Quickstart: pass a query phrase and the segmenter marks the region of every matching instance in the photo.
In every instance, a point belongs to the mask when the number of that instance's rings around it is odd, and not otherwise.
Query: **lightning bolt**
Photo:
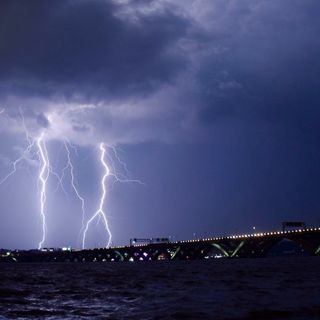
[[[12,162],[12,170],[4,177],[0,181],[0,185],[6,182],[10,177],[16,173],[19,168],[19,164],[24,161],[37,159],[39,164],[38,185],[40,208],[40,216],[42,228],[41,240],[38,244],[38,250],[42,249],[43,245],[46,241],[47,231],[46,203],[47,199],[47,186],[50,176],[55,177],[58,182],[56,192],[60,186],[62,190],[68,197],[68,195],[64,187],[64,180],[66,171],[69,170],[71,179],[70,183],[75,195],[81,204],[82,220],[82,226],[79,235],[82,235],[82,247],[84,250],[87,234],[92,222],[96,220],[97,226],[102,220],[108,239],[105,247],[110,247],[112,240],[112,235],[106,213],[104,212],[107,190],[106,185],[108,177],[113,178],[113,182],[112,186],[117,182],[123,183],[132,182],[143,184],[140,180],[136,180],[126,179],[129,172],[125,163],[120,158],[115,147],[106,145],[101,142],[99,146],[100,152],[100,157],[99,159],[104,170],[101,180],[101,194],[97,211],[86,222],[85,201],[83,197],[79,191],[75,177],[75,169],[72,161],[71,148],[78,157],[77,148],[66,139],[63,142],[62,148],[64,147],[66,153],[67,159],[66,163],[60,175],[54,171],[50,163],[45,136],[45,131],[43,130],[38,137],[34,138],[30,135],[26,125],[21,107],[20,112],[22,127],[25,133],[25,138],[27,145],[18,158]],[[116,171],[115,161],[125,171],[125,175]],[[108,148],[113,151],[109,154],[106,154]],[[110,159],[111,166],[107,165]],[[5,110],[0,110],[1,114]]]
[[[49,166],[48,155],[46,145],[42,135],[40,135],[40,136],[37,140],[37,144],[40,156],[40,160],[42,161],[42,166],[39,175],[39,181],[41,182],[40,199],[40,214],[42,221],[42,238],[38,245],[38,249],[40,250],[46,238],[46,232],[47,228],[46,223],[45,206],[46,200],[46,187],[50,172]]]
[[[50,165],[48,153],[45,141],[43,137],[43,133],[41,133],[39,137],[35,139],[32,139],[26,126],[24,116],[21,107],[19,109],[20,113],[21,121],[25,134],[25,138],[27,142],[27,146],[22,152],[21,156],[12,162],[12,170],[4,177],[0,181],[0,186],[4,183],[13,175],[17,172],[18,166],[22,161],[26,161],[36,155],[38,156],[40,165],[40,170],[38,178],[39,184],[41,185],[40,192],[40,213],[42,228],[42,236],[41,240],[38,245],[38,248],[41,249],[43,244],[45,241],[47,228],[46,223],[45,206],[47,195],[46,193],[47,189],[47,182],[51,173],[58,181],[58,187],[60,186],[64,193],[67,194],[65,189],[63,185],[62,178],[54,171]],[[34,148],[36,148],[38,152],[33,152]]]
[[[101,218],[108,236],[108,240],[106,246],[106,248],[110,247],[112,240],[112,234],[109,225],[107,217],[104,211],[105,200],[106,196],[106,181],[107,177],[114,177],[114,183],[117,182],[125,183],[130,182],[138,183],[144,185],[144,183],[139,180],[133,179],[121,178],[114,168],[112,173],[105,159],[106,157],[106,148],[104,143],[100,143],[100,146],[99,146],[101,154],[100,157],[100,161],[105,170],[101,180],[101,186],[102,192],[100,200],[98,209],[91,217],[87,222],[83,234],[82,245],[82,249],[85,249],[86,235],[91,223],[96,219],[98,224]],[[107,146],[113,151],[115,159],[122,165],[128,174],[128,171],[125,163],[119,158],[115,147],[111,147]]]
[[[71,185],[76,195],[81,202],[82,214],[82,231],[84,227],[85,213],[85,203],[83,198],[80,194],[77,188],[75,183],[74,172],[74,167],[71,160],[70,150],[68,146],[66,141],[64,141],[64,146],[66,151],[67,157],[67,165],[63,168],[61,176],[53,170],[50,164],[48,153],[45,141],[42,133],[37,140],[37,144],[39,152],[39,160],[42,164],[39,175],[39,181],[41,185],[40,194],[40,215],[42,222],[42,238],[38,245],[38,249],[41,249],[46,238],[47,229],[46,222],[45,205],[47,197],[47,182],[50,176],[51,175],[55,177],[58,181],[57,189],[56,187],[55,192],[60,186],[65,195],[68,196],[63,184],[64,175],[66,170],[70,168],[71,181]]]
[[[118,162],[119,163],[121,164],[125,171],[127,175],[129,175],[129,171],[125,162],[121,160],[118,154],[117,149],[113,146],[109,146],[109,147],[113,152],[114,156]],[[139,182],[141,181],[136,180]]]
[[[10,177],[16,173],[18,164],[24,160],[27,160],[28,155],[29,155],[32,150],[35,143],[35,141],[30,138],[28,131],[25,124],[25,121],[21,108],[19,108],[21,118],[23,129],[24,129],[27,143],[28,143],[26,148],[23,151],[21,156],[12,162],[12,169],[5,177],[0,180],[0,185],[1,185],[7,181]],[[4,108],[0,113],[4,112]]]
[[[112,164],[113,170],[109,175],[114,178],[114,180],[112,186],[113,187],[115,183],[119,182],[120,183],[136,183],[142,185],[146,185],[141,180],[135,179],[128,179],[127,177],[130,173],[125,162],[121,160],[119,156],[118,155],[117,149],[113,146],[108,146],[108,148],[112,150],[113,155],[117,162],[122,166],[126,173],[126,174],[119,173],[115,168],[115,165],[113,160],[111,156],[110,159]]]
[[[16,173],[17,169],[17,165],[25,158],[22,156],[21,157],[12,162],[13,169],[3,178],[0,181],[0,185],[1,185],[7,181],[12,175]]]
[[[72,145],[68,142],[64,141],[64,145],[67,155],[67,164],[66,168],[70,168],[71,181],[71,185],[77,198],[78,198],[81,203],[82,219],[82,227],[80,231],[80,234],[85,227],[85,201],[83,197],[81,196],[79,191],[76,185],[74,172],[74,168],[73,164],[71,160],[71,157],[69,146],[73,148],[75,151],[75,153],[77,149]]]
[[[85,244],[86,234],[88,230],[90,225],[97,217],[102,218],[106,230],[108,235],[108,241],[106,247],[110,246],[112,240],[112,236],[106,215],[103,209],[106,195],[106,180],[110,172],[109,168],[106,162],[105,161],[105,155],[106,151],[105,147],[103,143],[100,143],[100,149],[101,153],[100,160],[105,170],[105,172],[102,178],[101,182],[102,194],[100,200],[99,207],[98,209],[87,222],[84,230],[83,237],[82,246],[83,250],[85,248]]]
[[[42,238],[37,248],[41,249],[46,237],[46,218],[44,208],[45,210],[46,194],[46,184],[50,173],[50,169],[47,150],[42,134],[36,139],[32,139],[30,136],[26,126],[24,116],[21,108],[19,108],[23,128],[25,132],[26,140],[28,144],[21,156],[12,162],[12,170],[0,181],[0,185],[6,182],[10,177],[16,173],[18,168],[18,164],[24,160],[28,160],[28,156],[31,152],[34,146],[37,145],[38,152],[37,153],[39,160],[42,164],[39,175],[39,180],[41,184],[40,199],[40,214],[42,222]]]

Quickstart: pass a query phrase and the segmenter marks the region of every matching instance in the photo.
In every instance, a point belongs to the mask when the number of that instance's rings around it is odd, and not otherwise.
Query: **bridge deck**
[[[0,252],[0,262],[60,262],[64,261],[85,262],[92,262],[99,261],[104,262],[127,261],[147,261],[170,260],[186,260],[205,259],[222,257],[227,258],[232,258],[265,257],[275,245],[284,240],[288,240],[294,242],[303,253],[310,255],[320,255],[320,228],[309,228],[304,229],[235,235],[224,237],[217,237],[202,239],[197,239],[181,241],[130,246],[122,246],[107,248],[85,250],[57,251],[41,251],[37,250],[23,251],[8,251]]]

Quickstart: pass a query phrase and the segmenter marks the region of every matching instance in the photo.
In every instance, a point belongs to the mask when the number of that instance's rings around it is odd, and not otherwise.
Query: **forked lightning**
[[[106,180],[109,174],[110,174],[110,170],[108,166],[105,161],[105,154],[106,152],[105,147],[103,143],[100,143],[100,147],[101,155],[100,160],[104,168],[105,172],[102,178],[101,182],[102,194],[100,200],[99,207],[98,209],[87,222],[83,235],[82,247],[84,250],[85,246],[86,234],[92,221],[99,217],[100,219],[101,217],[105,227],[105,229],[108,235],[108,240],[106,246],[107,247],[109,247],[111,243],[112,239],[112,235],[109,226],[107,218],[103,208],[104,208],[104,204],[106,195]]]
[[[69,169],[70,175],[70,183],[73,191],[81,204],[81,210],[82,226],[80,232],[82,235],[82,248],[85,249],[88,230],[95,219],[98,223],[102,220],[107,238],[106,247],[110,247],[112,240],[112,235],[106,213],[104,211],[107,189],[107,177],[113,178],[113,183],[118,182],[134,182],[142,184],[140,180],[132,180],[125,178],[126,175],[117,174],[112,157],[120,164],[128,175],[128,171],[126,165],[119,157],[114,146],[109,147],[102,143],[99,144],[100,154],[100,161],[104,171],[100,182],[101,192],[98,209],[94,213],[86,222],[85,203],[84,197],[80,193],[76,183],[74,167],[71,158],[71,147],[77,155],[78,154],[75,146],[70,143],[66,138],[63,142],[67,159],[66,164],[60,175],[54,171],[50,164],[49,156],[47,148],[45,130],[42,131],[38,137],[32,138],[26,127],[25,121],[21,108],[20,113],[22,122],[22,126],[24,130],[27,143],[27,147],[23,151],[19,158],[12,162],[12,169],[5,177],[0,180],[0,185],[6,182],[11,176],[17,172],[19,163],[37,157],[39,165],[39,170],[38,181],[40,201],[41,239],[38,245],[38,250],[42,249],[47,237],[47,231],[46,202],[48,193],[47,186],[50,175],[54,176],[58,182],[58,187],[60,186],[64,193],[67,194],[63,182],[65,175],[65,171]],[[113,157],[110,156],[111,166],[113,170],[110,169],[106,161],[106,148],[112,149]]]

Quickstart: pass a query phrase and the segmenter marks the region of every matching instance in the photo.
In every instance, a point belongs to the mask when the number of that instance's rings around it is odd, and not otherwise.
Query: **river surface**
[[[130,263],[102,263],[0,264],[0,319],[215,319],[242,320],[265,319],[320,320],[320,257],[291,257],[289,258],[243,259],[216,259],[208,261],[174,261]]]

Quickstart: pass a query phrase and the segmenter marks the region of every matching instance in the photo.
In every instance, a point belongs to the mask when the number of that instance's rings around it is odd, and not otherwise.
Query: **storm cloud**
[[[320,115],[320,39],[319,0],[152,0],[56,0],[5,0],[0,2],[0,92],[1,174],[5,177],[10,167],[10,160],[22,154],[27,139],[45,135],[51,154],[58,155],[59,144],[66,139],[79,148],[80,157],[76,160],[84,193],[95,200],[95,165],[89,166],[86,158],[96,159],[95,148],[100,142],[124,148],[137,176],[150,186],[139,193],[135,189],[123,200],[123,193],[115,191],[109,205],[126,221],[126,226],[115,220],[113,227],[118,231],[120,243],[133,230],[134,235],[146,236],[144,230],[148,229],[151,235],[174,233],[177,225],[181,230],[181,237],[188,238],[196,232],[229,232],[235,225],[246,232],[250,221],[257,221],[266,228],[272,227],[282,219],[303,219],[316,220],[319,211],[318,190],[320,154],[318,144],[320,133],[318,122]],[[5,220],[12,224],[20,209],[10,207],[8,195],[4,195]],[[67,211],[58,200],[55,204],[66,215],[80,209],[71,202]],[[28,172],[20,179],[19,192],[23,194]],[[29,214],[37,212],[37,205],[33,202]],[[28,189],[28,197],[34,201],[34,191]],[[58,230],[53,214],[51,224]],[[28,223],[28,228],[33,231],[34,223]],[[38,166],[34,160],[33,171]],[[26,136],[25,127],[31,136]]]
[[[58,110],[63,113],[63,120],[54,115],[60,126],[63,121],[68,130],[59,134],[73,135],[72,131],[91,133],[77,140],[88,143],[108,134],[111,143],[134,142],[157,139],[168,141],[188,136],[193,137],[207,127],[230,118],[248,121],[273,121],[290,126],[299,125],[302,116],[308,125],[314,127],[313,119],[318,116],[319,60],[317,58],[320,46],[318,38],[320,24],[314,13],[319,6],[316,1],[309,0],[303,6],[299,1],[283,2],[246,0],[240,3],[235,1],[189,1],[186,7],[185,2],[155,1],[94,1],[5,1],[1,2],[0,33],[0,71],[2,105],[12,108],[21,105],[44,118]]]
[[[153,91],[164,83],[171,81],[179,70],[185,65],[186,59],[176,50],[176,42],[184,36],[189,25],[187,20],[169,11],[157,12],[148,15],[138,14],[129,19],[120,15],[121,7],[112,1],[37,1],[5,1],[1,3],[1,18],[0,34],[1,40],[0,61],[2,92],[12,90],[22,94],[40,96],[54,95],[98,101],[104,98],[128,95],[146,95]]]

